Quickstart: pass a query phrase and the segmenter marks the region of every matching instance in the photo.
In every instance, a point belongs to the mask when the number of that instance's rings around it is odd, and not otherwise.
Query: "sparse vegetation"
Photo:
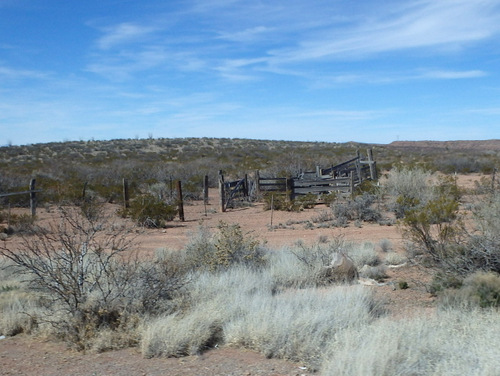
[[[494,179],[486,179],[464,199],[453,178],[441,177],[430,170],[440,165],[442,169],[489,170],[498,162],[497,156],[481,156],[475,166],[470,159],[431,164],[433,154],[401,153],[396,149],[376,145],[378,164],[390,170],[381,187],[368,183],[348,200],[336,194],[321,197],[326,206],[305,221],[298,212],[299,219],[274,226],[277,231],[288,226],[311,229],[354,225],[361,228],[397,217],[412,251],[404,258],[398,246],[385,238],[378,243],[353,244],[325,230],[313,245],[302,241],[279,250],[269,250],[261,240],[238,225],[221,222],[216,229],[201,226],[181,251],[160,250],[154,256],[140,257],[132,246],[133,233],[127,228],[107,221],[100,209],[104,202],[122,203],[121,183],[123,178],[130,180],[131,206],[127,213],[137,224],[153,228],[164,227],[176,214],[172,179],[183,179],[186,199],[199,199],[202,175],[208,175],[214,185],[217,170],[224,169],[229,176],[257,168],[281,176],[312,168],[328,156],[341,161],[360,146],[355,144],[299,143],[213,139],[152,139],[38,145],[0,149],[7,172],[0,180],[1,193],[18,189],[32,176],[40,177],[41,203],[59,203],[60,221],[42,229],[32,218],[0,212],[0,219],[10,224],[3,229],[0,266],[0,336],[24,333],[44,334],[65,340],[78,349],[101,351],[137,345],[145,357],[179,357],[203,352],[214,347],[230,346],[254,349],[270,357],[292,359],[324,374],[496,374],[500,366],[494,345],[500,323],[497,312],[500,302],[500,223],[498,216],[500,201]],[[373,290],[357,284],[358,275],[391,285],[399,295],[416,292],[414,278],[396,272],[416,265],[424,267],[434,276],[427,290],[437,298],[440,309],[436,314],[399,320],[386,316]],[[315,207],[316,197],[303,196],[291,201],[280,195],[273,195],[273,210],[300,210]],[[331,266],[340,254],[352,261],[353,269],[347,280]],[[27,206],[26,199],[11,200],[11,206]],[[22,240],[20,247],[6,240],[8,235]],[[472,213],[466,227],[461,219],[465,212]],[[60,162],[70,155],[75,162],[67,166]],[[407,262],[406,268],[390,268]],[[455,154],[445,153],[450,160]]]

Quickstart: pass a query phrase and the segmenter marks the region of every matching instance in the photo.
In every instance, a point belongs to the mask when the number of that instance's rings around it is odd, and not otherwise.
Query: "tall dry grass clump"
[[[364,375],[368,376],[389,375],[455,375],[473,375],[490,376],[497,375],[500,368],[500,352],[497,345],[500,328],[500,320],[496,311],[472,311],[450,310],[428,317],[418,317],[402,320],[395,320],[391,318],[384,318],[356,330],[347,330],[340,333],[330,345],[321,369],[321,375]]]
[[[371,291],[359,286],[339,286],[328,289],[309,288],[303,289],[290,289],[280,285],[280,281],[274,280],[267,267],[260,270],[250,269],[243,264],[219,273],[202,272],[193,277],[193,283],[188,287],[189,307],[185,312],[160,317],[146,326],[141,345],[144,356],[178,356],[198,353],[217,344],[251,348],[270,356],[306,362],[313,368],[319,368],[322,354],[327,345],[339,331],[360,326],[373,320],[379,313]]]

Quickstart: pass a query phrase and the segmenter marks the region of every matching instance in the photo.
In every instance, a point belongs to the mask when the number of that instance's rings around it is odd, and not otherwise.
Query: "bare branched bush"
[[[154,313],[157,306],[163,301],[170,299],[172,292],[183,284],[182,278],[161,261],[153,262],[139,262],[135,254],[131,249],[134,239],[127,229],[115,226],[103,216],[85,216],[76,208],[60,208],[60,219],[45,228],[38,228],[33,236],[23,236],[20,248],[1,247],[0,254],[11,261],[13,269],[24,276],[30,290],[39,293],[44,311],[36,321],[48,323],[53,327],[56,335],[68,341],[80,349],[88,348],[102,330],[130,332],[129,341],[122,345],[130,345],[137,341],[130,327],[137,327],[139,314]]]

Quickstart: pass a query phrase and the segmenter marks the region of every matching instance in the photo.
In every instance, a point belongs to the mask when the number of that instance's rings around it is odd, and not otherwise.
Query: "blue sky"
[[[0,145],[72,140],[161,137],[224,137],[312,141],[388,143],[397,140],[500,139],[500,0],[308,0],[241,1],[237,0],[134,1],[92,0],[0,0]]]

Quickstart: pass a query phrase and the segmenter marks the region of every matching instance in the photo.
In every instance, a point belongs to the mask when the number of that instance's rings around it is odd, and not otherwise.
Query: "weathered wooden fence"
[[[36,216],[37,198],[36,193],[43,191],[39,189],[35,189],[36,183],[36,179],[31,179],[29,185],[29,190],[25,191],[17,192],[13,192],[0,194],[0,198],[5,197],[28,194],[30,195],[30,206],[32,218]]]
[[[231,205],[234,200],[239,199],[244,199],[249,197],[249,180],[246,174],[244,178],[233,181],[225,181],[224,176],[222,171],[219,171],[219,183],[220,205],[221,211],[225,211],[226,208]]]
[[[364,180],[377,180],[376,163],[370,148],[367,153],[367,159],[363,160],[358,152],[357,156],[352,159],[328,168],[322,168],[318,165],[315,171],[311,171],[301,172],[297,177],[261,177],[259,171],[256,171],[254,178],[249,180],[247,175],[242,179],[226,182],[223,175],[222,171],[219,171],[219,186],[221,202],[220,203],[221,211],[224,211],[235,199],[242,198],[257,198],[264,194],[272,192],[286,193],[291,201],[299,195],[313,194],[320,195],[334,192],[338,194],[349,195],[353,193],[355,188],[360,185]]]
[[[325,169],[317,166],[315,171],[311,171],[301,172],[298,177],[280,178],[269,178],[261,177],[258,170],[255,175],[255,193],[259,195],[266,192],[287,192],[292,199],[299,195],[314,194],[326,194],[334,192],[345,194],[352,194],[355,188],[360,185],[364,180],[377,180],[376,163],[370,148],[367,153],[368,157],[367,160],[363,160],[359,153],[355,158]]]

